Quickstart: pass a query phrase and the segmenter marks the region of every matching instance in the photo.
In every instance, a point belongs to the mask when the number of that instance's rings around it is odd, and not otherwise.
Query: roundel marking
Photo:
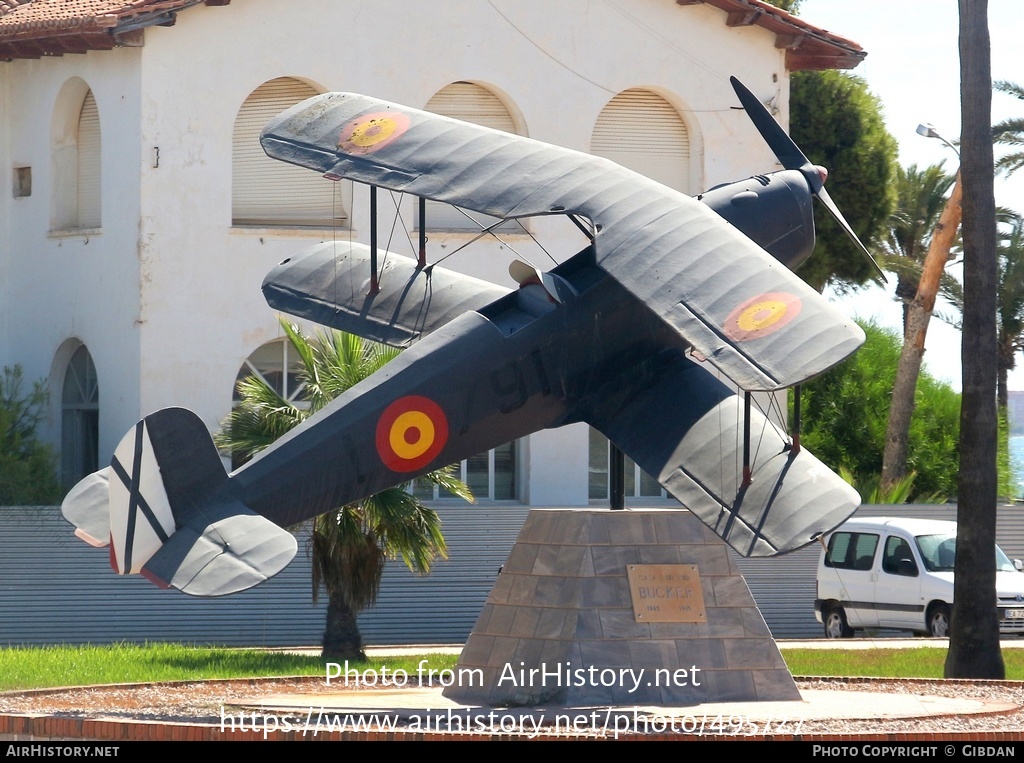
[[[725,320],[724,327],[726,334],[735,341],[741,342],[766,336],[787,325],[800,313],[802,305],[801,300],[795,295],[782,292],[769,292],[750,298],[734,309]]]
[[[338,139],[337,147],[348,154],[368,154],[383,148],[405,133],[410,125],[409,116],[396,110],[366,114],[349,121],[343,128]]]
[[[431,399],[422,396],[412,395],[400,398],[389,405],[381,415],[376,428],[376,448],[384,464],[393,471],[401,473],[415,471],[425,466],[438,456],[446,443],[449,433],[447,419],[441,407]]]

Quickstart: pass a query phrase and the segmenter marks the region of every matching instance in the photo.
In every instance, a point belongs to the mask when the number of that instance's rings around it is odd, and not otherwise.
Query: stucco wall
[[[0,64],[0,91],[9,103],[0,137],[5,167],[22,161],[34,166],[33,197],[0,203],[0,214],[11,241],[0,255],[5,295],[0,322],[0,362],[23,364],[30,379],[50,375],[55,402],[49,436],[58,438],[60,388],[58,348],[71,337],[86,342],[98,368],[101,414],[100,463],[104,463],[123,433],[142,415],[171,404],[191,407],[213,428],[229,409],[232,385],[240,364],[257,346],[279,335],[277,316],[264,302],[258,286],[271,266],[307,245],[338,236],[368,241],[365,193],[358,190],[348,230],[252,229],[231,226],[231,137],[235,116],[246,97],[262,83],[283,75],[305,80],[320,90],[353,90],[418,107],[453,80],[477,81],[500,95],[534,138],[586,151],[597,115],[616,93],[632,87],[650,88],[674,104],[688,127],[691,143],[691,192],[777,166],[736,103],[727,77],[735,73],[759,94],[772,94],[783,116],[788,112],[788,78],[773,35],[758,27],[727,27],[723,12],[702,5],[680,6],[668,0],[592,3],[581,0],[452,0],[442,5],[404,0],[278,2],[247,0],[222,7],[197,6],[179,14],[175,27],[147,29],[144,47]],[[58,92],[71,76],[83,78],[97,95],[103,142],[103,231],[59,236],[48,234],[51,193],[49,132]],[[540,504],[586,504],[586,428],[538,434],[525,451],[544,455],[545,462],[531,465],[524,496]],[[444,265],[508,284],[509,249],[494,242],[481,242]],[[532,225],[558,260],[575,253],[580,236],[562,220],[538,220]],[[430,241],[431,260],[452,251],[466,236],[433,234]],[[567,479],[562,466],[582,471]],[[531,247],[522,235],[511,245]],[[382,210],[381,229],[391,225]]]
[[[33,167],[32,196],[10,201],[4,227],[11,239],[2,256],[6,259],[4,317],[7,327],[1,357],[4,364],[22,363],[29,378],[47,377],[59,348],[71,338],[87,343],[94,357],[105,399],[105,415],[101,425],[101,450],[108,452],[135,418],[139,403],[138,261],[139,177],[138,125],[140,112],[140,49],[119,49],[105,53],[9,63],[1,66],[10,108],[4,112],[8,139],[4,167],[21,164]],[[100,114],[102,146],[102,229],[64,233],[51,230],[53,199],[67,180],[54,172],[52,129],[60,111],[76,106],[60,97],[66,86],[73,85],[76,78],[92,89]],[[51,380],[54,400],[58,402],[62,376]],[[59,407],[50,415],[54,430],[59,420]]]

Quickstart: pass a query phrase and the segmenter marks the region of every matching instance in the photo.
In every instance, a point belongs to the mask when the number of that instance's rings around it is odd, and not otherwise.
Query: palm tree
[[[402,487],[395,487],[319,516],[310,523],[309,549],[312,557],[312,590],[314,604],[322,588],[329,596],[322,656],[331,661],[365,659],[356,616],[375,603],[386,558],[401,558],[412,571],[426,574],[437,557],[448,558],[439,516]],[[240,402],[224,422],[214,440],[220,448],[246,460],[397,356],[398,350],[338,331],[315,334],[311,339],[302,335],[296,327],[281,321],[286,336],[302,361],[303,403],[299,406],[284,399],[260,377],[251,376],[238,383]],[[466,500],[473,500],[468,488],[453,476],[450,468],[420,477]]]
[[[1011,175],[1017,170],[1024,166],[1024,117],[1016,117],[1001,121],[991,129],[995,143],[1014,147],[1013,150],[999,158],[996,162],[996,170],[1005,172],[1007,176]],[[993,84],[996,90],[1010,95],[1024,102],[1024,87],[1016,83],[1008,81],[999,81]]]
[[[919,170],[916,164],[906,168],[898,167],[896,180],[897,206],[890,218],[887,234],[880,242],[880,262],[888,269],[895,271],[897,278],[896,295],[903,303],[904,334],[906,329],[909,306],[917,294],[922,266],[930,241],[956,177],[946,172],[941,162]]]
[[[1005,416],[1008,403],[1008,373],[1016,368],[1017,354],[1024,350],[1024,216],[1004,210],[997,210],[997,220],[1005,227],[999,228],[999,238],[996,252],[997,258],[997,401],[1000,413]],[[962,312],[964,303],[963,285],[954,279],[943,282],[942,293],[953,306]],[[957,328],[961,328],[961,321],[944,318]]]
[[[964,303],[962,339],[963,364],[958,491],[958,540],[954,581],[954,608],[944,675],[948,678],[1005,678],[1005,669],[999,645],[998,618],[991,604],[996,585],[995,567],[991,557],[995,539],[997,488],[996,336],[997,291],[996,220],[991,112],[991,53],[986,2],[961,0],[959,30],[961,85],[961,174],[963,191]]]
[[[882,485],[887,490],[891,489],[906,475],[908,452],[908,438],[927,332],[941,280],[960,224],[962,182],[957,178],[948,199],[944,202],[927,244],[927,250],[922,253],[922,230],[909,222],[909,215],[902,224],[904,236],[896,235],[895,239],[903,249],[922,257],[918,276],[918,263],[909,257],[894,257],[906,270],[904,287],[909,291],[911,282],[914,293],[903,296],[904,323],[903,344],[894,383],[885,439],[882,468]],[[905,186],[906,204],[909,213],[928,214],[928,204],[917,210],[917,193]],[[933,193],[931,201],[936,201],[942,196]],[[933,174],[935,186],[940,184],[939,178]]]
[[[999,409],[1005,417],[1008,407],[1008,375],[1016,366],[1017,355],[1024,349],[1024,218],[1017,216],[997,251],[999,262],[997,349],[997,400]]]

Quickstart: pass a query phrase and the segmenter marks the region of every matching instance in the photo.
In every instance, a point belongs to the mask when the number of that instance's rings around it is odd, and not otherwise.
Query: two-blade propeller
[[[871,263],[883,281],[887,280],[884,273],[849,224],[824,187],[824,175],[821,169],[810,162],[797,145],[759,100],[736,77],[730,77],[730,81],[746,113],[784,168],[799,171],[804,177],[812,194],[817,197]]]

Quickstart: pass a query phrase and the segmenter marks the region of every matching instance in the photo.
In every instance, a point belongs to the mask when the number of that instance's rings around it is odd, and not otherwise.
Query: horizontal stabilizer
[[[751,411],[750,468],[753,477],[748,485],[743,485],[743,400],[703,368],[682,357],[660,380],[617,411],[590,421],[668,491],[741,555],[749,557],[773,556],[795,550],[837,527],[857,509],[861,501],[856,491],[804,449],[795,452],[773,425],[755,409]]]
[[[205,508],[202,514],[206,525],[200,528],[196,523],[179,529],[154,555],[141,571],[144,576],[162,587],[171,586],[191,595],[205,597],[225,595],[253,587],[281,571],[293,558],[298,547],[293,535],[239,503]]]
[[[465,312],[479,309],[508,293],[508,289],[436,266],[419,268],[415,260],[382,250],[378,252],[379,293],[370,295],[371,253],[370,247],[354,242],[327,242],[312,246],[280,263],[264,278],[263,291],[270,306],[283,312],[392,346],[405,347]]]
[[[61,508],[66,519],[76,526],[76,535],[92,545],[106,545],[101,538],[110,538],[110,564],[118,574],[142,574],[160,585],[170,585],[193,595],[214,596],[246,589],[279,572],[293,557],[298,547],[293,536],[231,498],[227,477],[207,428],[193,412],[172,407],[153,414],[140,421],[117,445],[110,467],[85,478],[69,492]]]
[[[97,547],[104,547],[109,544],[110,534],[109,483],[109,467],[86,476],[69,491],[62,503],[62,513],[65,519],[76,527],[75,535],[87,543]]]

